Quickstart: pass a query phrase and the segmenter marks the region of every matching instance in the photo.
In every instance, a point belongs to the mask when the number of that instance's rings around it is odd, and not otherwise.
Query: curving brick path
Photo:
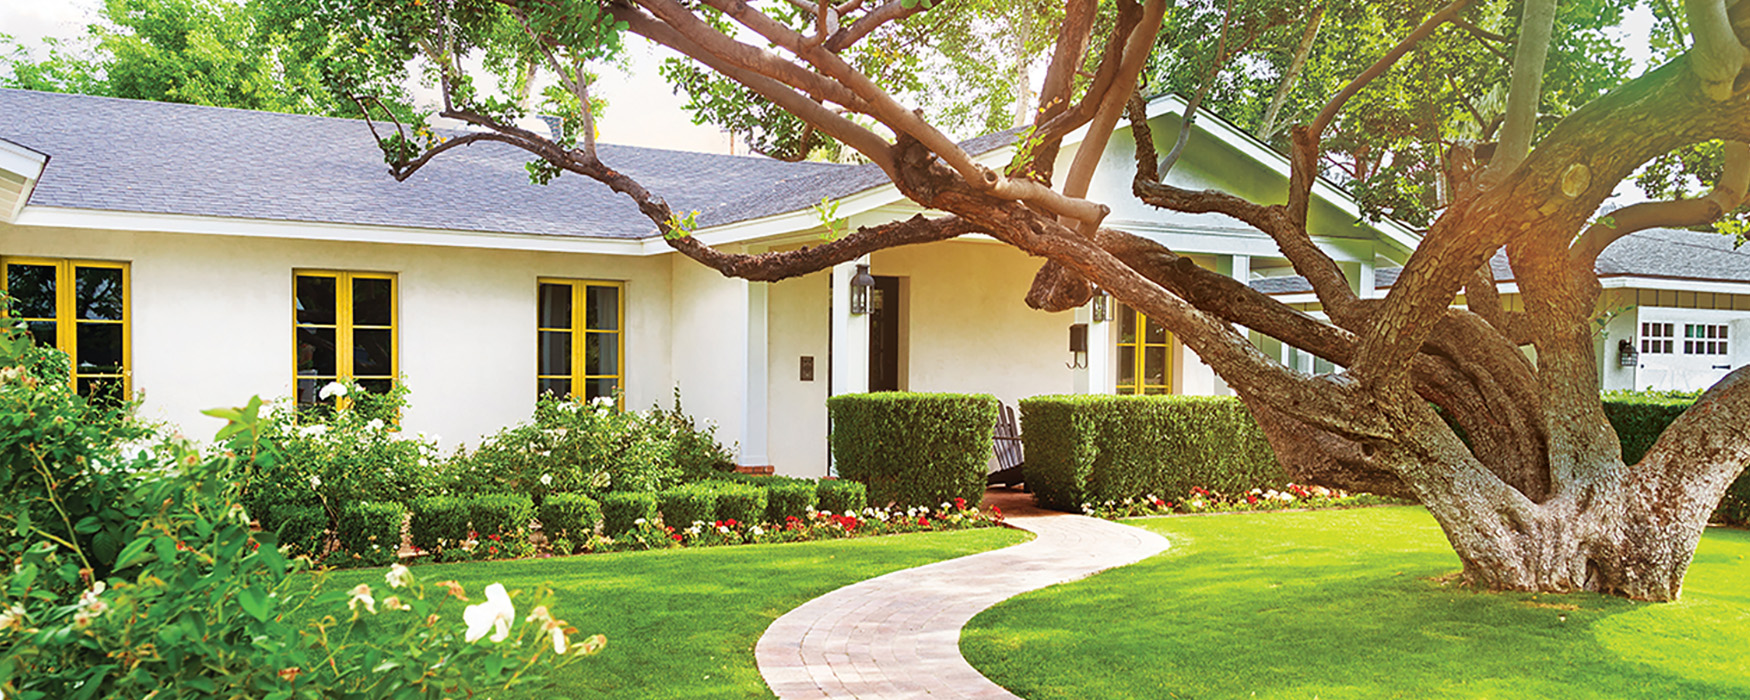
[[[959,652],[960,629],[978,612],[1021,593],[1086,577],[1103,570],[1133,563],[1165,550],[1167,540],[1144,530],[1088,517],[1003,504],[1009,525],[1035,533],[1036,539],[1019,545],[896,572],[841,588],[811,601],[781,616],[767,629],[756,646],[756,662],[769,687],[782,700],[829,698],[904,700],[914,698],[1020,699],[974,670]]]

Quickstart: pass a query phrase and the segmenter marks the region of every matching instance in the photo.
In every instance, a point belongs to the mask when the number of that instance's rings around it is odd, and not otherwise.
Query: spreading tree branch
[[[1530,150],[1541,93],[1541,82],[1553,26],[1556,0],[1526,0],[1513,64],[1510,89],[1500,139],[1493,157],[1478,178],[1478,184],[1484,188],[1492,187],[1523,162]]]

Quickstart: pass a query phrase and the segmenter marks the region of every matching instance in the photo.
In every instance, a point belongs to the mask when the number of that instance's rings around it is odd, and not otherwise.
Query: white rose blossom
[[[399,588],[405,586],[410,582],[411,574],[410,570],[404,564],[396,563],[391,566],[385,577],[386,581],[391,588]]]
[[[376,613],[375,606],[376,602],[372,595],[368,584],[360,584],[351,590],[351,597],[348,603],[349,609],[356,612],[357,608],[362,605],[372,614]]]
[[[338,382],[331,382],[322,387],[318,394],[318,398],[322,400],[327,400],[334,397],[344,397],[347,393],[347,388],[342,384]]]
[[[492,633],[489,640],[496,643],[504,641],[510,635],[510,625],[515,617],[514,606],[502,584],[493,582],[485,590],[486,600],[479,604],[466,606],[463,616],[466,626],[465,641],[472,643]]]

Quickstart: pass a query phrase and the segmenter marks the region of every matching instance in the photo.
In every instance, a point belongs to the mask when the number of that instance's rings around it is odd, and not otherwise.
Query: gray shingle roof
[[[1677,229],[1651,229],[1632,234],[1614,242],[1600,255],[1595,267],[1599,277],[1648,277],[1715,281],[1750,282],[1750,246],[1737,249],[1731,236]],[[1311,293],[1312,287],[1299,275],[1258,279],[1249,283],[1254,289],[1269,294]],[[1490,260],[1497,282],[1512,281],[1514,277],[1504,252],[1499,252]],[[1378,287],[1385,288],[1394,285],[1402,268],[1378,269],[1375,279]]]
[[[530,184],[523,166],[531,156],[498,142],[474,144],[439,156],[403,184],[393,181],[363,121],[97,97],[0,89],[0,137],[51,156],[30,204],[35,205],[132,212],[626,239],[654,236],[657,230],[627,198],[583,177],[568,174],[543,187]],[[790,211],[887,183],[885,176],[875,167],[816,163],[788,163],[757,157],[718,155],[604,144],[600,149],[603,162],[631,176],[680,211],[700,211],[700,225],[716,226]]]

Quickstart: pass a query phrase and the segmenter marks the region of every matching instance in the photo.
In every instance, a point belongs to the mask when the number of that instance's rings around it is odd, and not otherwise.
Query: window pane
[[[1119,304],[1119,311],[1117,316],[1119,323],[1118,343],[1135,343],[1137,338],[1136,323],[1136,315],[1127,305]]]
[[[336,279],[332,277],[299,275],[296,279],[296,321],[300,324],[334,325],[337,319],[336,304]]]
[[[43,347],[57,347],[57,333],[56,329],[57,323],[52,321],[33,321],[27,323],[31,334],[36,344]]]
[[[355,381],[361,388],[374,394],[383,394],[388,392],[392,387],[394,379],[361,379]]]
[[[297,339],[298,375],[303,376],[335,377],[337,363],[336,356],[335,331],[331,328],[298,328],[296,332]]]
[[[568,329],[572,327],[572,285],[543,283],[539,287],[539,299],[538,326],[544,328],[553,328]]]
[[[356,376],[393,376],[392,338],[393,332],[389,329],[358,329],[353,331],[354,343],[352,372]]]
[[[296,381],[296,396],[298,404],[307,405],[315,404],[321,401],[319,394],[321,388],[334,381],[335,377],[322,377],[311,375],[301,375]]]
[[[1117,384],[1121,386],[1135,385],[1136,351],[1134,347],[1118,347]]]
[[[586,379],[583,399],[594,399],[600,397],[614,398],[618,380],[613,378]]]
[[[80,323],[76,325],[78,366],[75,371],[80,374],[121,374],[123,357],[122,346],[123,328],[121,324],[109,323]]]
[[[80,319],[120,321],[123,313],[122,271],[118,268],[80,267],[75,269],[76,287],[76,317]]]
[[[586,328],[593,330],[619,330],[619,289],[615,287],[591,286],[587,288],[587,311]]]
[[[585,375],[619,375],[618,334],[590,332],[586,335],[585,360]]]
[[[92,404],[113,406],[119,404],[125,397],[124,383],[121,378],[107,377],[82,377],[77,380],[77,390],[78,394],[87,398]]]
[[[21,318],[56,318],[56,267],[49,265],[12,264],[7,266],[7,294],[14,298],[11,315]]]
[[[1168,336],[1163,326],[1145,317],[1146,327],[1146,342],[1150,344],[1166,344]]]
[[[390,326],[393,322],[393,304],[392,279],[354,278],[352,282],[353,294],[353,321],[354,325],[375,326]]]
[[[1143,383],[1147,386],[1162,386],[1166,384],[1166,356],[1168,348],[1160,347],[1152,347],[1144,349]]]
[[[557,379],[537,379],[538,395],[547,395],[549,394],[560,397],[564,397],[570,394],[571,390],[571,380],[567,378],[561,378]]]
[[[564,331],[541,331],[539,341],[538,375],[569,375],[572,371],[571,355],[572,351],[572,333]]]

